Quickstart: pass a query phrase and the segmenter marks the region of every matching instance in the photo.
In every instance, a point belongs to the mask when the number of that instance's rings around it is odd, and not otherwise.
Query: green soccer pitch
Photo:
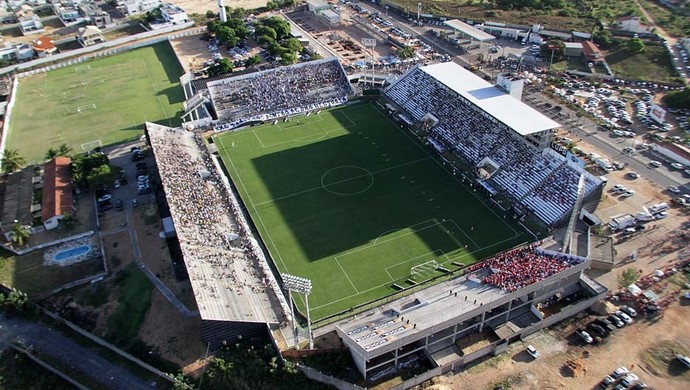
[[[523,229],[513,224],[512,219],[487,207],[476,193],[449,173],[430,152],[371,105],[361,104],[322,112],[318,115],[296,117],[287,122],[259,126],[236,132],[219,135],[214,138],[225,166],[248,208],[250,214],[279,271],[311,279],[313,287],[309,300],[313,320],[317,320],[394,292],[392,285],[410,286],[411,268],[415,266],[416,281],[441,274],[429,266],[434,262],[448,269],[457,269],[459,264],[467,265],[529,240]]]
[[[168,41],[157,44],[111,56],[89,61],[21,79],[18,86],[15,105],[13,109],[7,143],[8,149],[15,149],[30,163],[42,162],[46,151],[65,143],[77,151],[92,149],[100,143],[107,145],[138,138],[143,133],[145,120],[173,126],[180,124],[179,115],[185,96],[179,84],[179,78],[183,72]]]

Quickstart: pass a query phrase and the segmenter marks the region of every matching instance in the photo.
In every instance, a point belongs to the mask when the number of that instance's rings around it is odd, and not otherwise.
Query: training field
[[[28,163],[42,161],[47,149],[66,143],[79,152],[83,148],[94,149],[99,139],[104,146],[143,135],[144,121],[152,121],[167,125],[179,125],[179,112],[182,108],[184,94],[178,82],[182,72],[168,41],[154,45],[29,77],[20,80],[11,119],[7,147],[18,150]]]
[[[265,243],[280,271],[312,279],[313,287],[309,300],[313,320],[318,319],[394,292],[393,284],[410,287],[411,267],[418,265],[412,278],[418,282],[440,274],[432,262],[449,269],[458,269],[453,263],[469,264],[528,240],[522,229],[512,224],[512,219],[485,206],[477,195],[442,167],[439,162],[403,130],[396,127],[372,105],[362,104],[328,111],[273,126],[269,124],[214,137],[229,174],[238,188]]]

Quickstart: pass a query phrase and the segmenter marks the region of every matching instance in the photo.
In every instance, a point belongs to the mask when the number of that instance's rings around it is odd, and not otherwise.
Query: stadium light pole
[[[293,275],[289,274],[281,274],[284,288],[288,291],[290,301],[291,299],[291,292],[296,292],[304,295],[307,314],[307,322],[309,341],[309,348],[312,349],[314,348],[310,317],[310,313],[308,301],[308,296],[311,292],[312,284],[311,280]],[[296,325],[293,306],[291,301],[291,308],[293,312],[293,326],[296,330]]]

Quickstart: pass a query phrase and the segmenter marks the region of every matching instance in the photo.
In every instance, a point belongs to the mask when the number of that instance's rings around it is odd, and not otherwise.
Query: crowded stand
[[[497,255],[491,259],[472,265],[465,270],[466,275],[484,269],[489,270],[489,274],[480,279],[483,284],[487,284],[501,289],[506,292],[510,293],[543,280],[576,265],[580,264],[587,260],[581,257],[562,253],[547,251],[537,247],[533,244],[519,249]]]
[[[323,109],[347,102],[347,96],[352,93],[352,88],[339,62],[334,58],[276,68],[234,77],[230,77],[208,83],[208,87],[220,124],[214,127],[214,131],[226,131],[252,121],[265,121]]]
[[[530,144],[521,136],[477,106],[420,68],[416,68],[395,82],[385,90],[385,94],[417,121],[421,121],[429,113],[439,120],[437,124],[428,130],[427,138],[437,151],[450,151],[469,166],[476,167],[486,158],[496,163],[499,169],[491,177],[492,183],[533,212],[547,225],[551,225],[563,219],[575,204],[577,196],[577,184],[581,172],[586,177],[585,195],[596,189],[597,181],[588,173],[570,166],[564,157],[549,148],[539,150]]]
[[[219,172],[217,165],[208,152],[200,135],[147,122],[147,131],[154,154],[186,266],[202,318],[240,321],[276,323],[287,320],[289,309],[263,253],[258,244],[251,236],[249,226],[242,213],[237,199]]]

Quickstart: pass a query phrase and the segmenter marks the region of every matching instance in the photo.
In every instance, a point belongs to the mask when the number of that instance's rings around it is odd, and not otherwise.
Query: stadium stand
[[[465,273],[472,273],[484,269],[489,269],[489,274],[481,278],[481,282],[501,289],[506,292],[513,292],[525,287],[539,282],[568,268],[586,261],[586,259],[576,256],[561,253],[546,251],[532,245],[501,254],[489,259],[471,266],[466,269]]]
[[[499,169],[491,176],[491,181],[522,206],[530,210],[548,226],[562,221],[573,208],[577,197],[577,183],[581,174],[585,175],[585,194],[590,194],[601,181],[581,168],[568,163],[564,157],[549,148],[539,150],[526,141],[524,137],[485,111],[482,106],[471,102],[423,68],[419,67],[407,73],[385,90],[385,95],[411,115],[417,121],[421,121],[428,113],[439,119],[438,123],[429,130],[428,138],[437,151],[450,151],[471,167],[475,167],[487,158],[499,165]]]
[[[156,161],[187,270],[202,320],[245,322],[277,324],[289,320],[289,307],[258,243],[251,238],[249,226],[242,213],[237,200],[218,173],[217,166],[203,144],[203,140],[199,134],[171,128],[147,122],[147,133]]]
[[[352,92],[352,88],[342,67],[336,58],[331,58],[266,70],[239,76],[229,77],[207,83],[219,124],[214,127],[214,131],[226,131],[253,121],[265,121],[330,107],[347,102],[347,98]]]

